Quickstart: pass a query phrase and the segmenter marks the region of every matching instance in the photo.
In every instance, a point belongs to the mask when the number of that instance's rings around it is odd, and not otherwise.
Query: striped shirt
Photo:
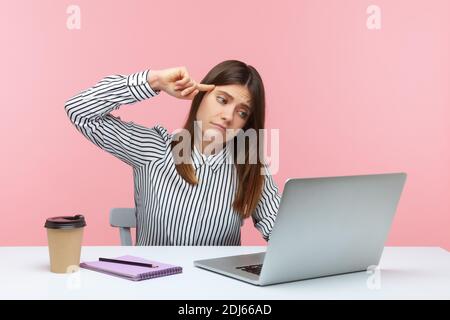
[[[65,109],[70,120],[81,133],[94,144],[132,167],[134,179],[134,197],[136,213],[136,245],[241,245],[240,229],[244,221],[232,207],[237,186],[237,175],[235,166],[224,160],[230,159],[230,143],[218,153],[209,156],[202,154],[195,146],[192,151],[193,164],[199,181],[198,185],[191,185],[177,173],[171,151],[172,134],[165,128],[158,124],[150,128],[130,122],[125,122],[109,113],[125,104],[130,104],[157,96],[160,91],[153,90],[147,80],[148,70],[128,75],[113,75],[105,77],[92,87],[83,91],[66,102]],[[280,201],[280,194],[265,164],[266,172],[262,195],[252,215],[253,223],[264,239],[268,242]]]

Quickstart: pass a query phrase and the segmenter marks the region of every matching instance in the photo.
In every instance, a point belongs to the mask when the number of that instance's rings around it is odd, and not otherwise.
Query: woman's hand
[[[192,100],[199,91],[210,91],[214,89],[215,85],[202,84],[198,83],[191,78],[186,68],[184,66],[160,70],[150,70],[147,80],[152,88],[156,90],[161,90],[174,97],[182,99]]]

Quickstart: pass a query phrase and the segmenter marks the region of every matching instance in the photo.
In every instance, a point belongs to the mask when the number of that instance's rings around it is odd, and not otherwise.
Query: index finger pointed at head
[[[214,89],[215,87],[215,85],[211,84],[198,84],[197,87],[200,91],[210,91]]]

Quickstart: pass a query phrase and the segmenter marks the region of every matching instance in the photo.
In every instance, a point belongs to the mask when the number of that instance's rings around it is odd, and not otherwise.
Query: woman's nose
[[[229,121],[231,121],[233,116],[233,112],[234,108],[226,108],[222,111],[221,116],[222,120]]]

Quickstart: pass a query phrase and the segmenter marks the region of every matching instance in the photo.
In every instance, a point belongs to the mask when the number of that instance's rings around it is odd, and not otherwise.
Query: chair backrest
[[[119,228],[121,244],[123,246],[132,246],[132,241],[130,228],[136,228],[136,221],[135,208],[112,208],[110,211],[110,216],[109,218],[111,227],[117,227]]]

